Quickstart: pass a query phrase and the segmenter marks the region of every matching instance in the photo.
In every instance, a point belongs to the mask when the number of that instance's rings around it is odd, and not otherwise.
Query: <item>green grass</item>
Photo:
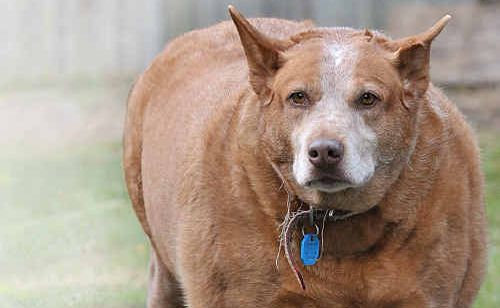
[[[0,154],[0,210],[0,232],[2,239],[0,246],[0,307],[143,307],[145,302],[145,284],[147,273],[147,243],[133,213],[124,189],[120,161],[120,144],[104,144],[67,148],[41,155],[29,149],[25,152],[15,151]]]
[[[489,227],[489,261],[486,280],[482,287],[475,308],[489,308],[500,307],[500,143],[490,138],[484,138],[482,145],[483,167],[486,179],[486,202]]]

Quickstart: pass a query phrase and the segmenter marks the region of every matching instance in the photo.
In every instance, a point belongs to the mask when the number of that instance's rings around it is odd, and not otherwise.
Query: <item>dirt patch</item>
[[[7,146],[35,146],[41,149],[50,149],[79,144],[100,141],[112,141],[119,140],[122,132],[128,85],[106,87],[88,86],[90,87],[36,89],[6,93],[0,96],[0,145]]]

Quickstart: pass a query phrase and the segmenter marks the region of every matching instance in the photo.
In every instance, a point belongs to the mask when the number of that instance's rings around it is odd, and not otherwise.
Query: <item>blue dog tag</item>
[[[301,258],[302,262],[305,266],[309,266],[314,265],[317,261],[319,257],[320,244],[318,234],[309,233],[305,234],[301,242]]]

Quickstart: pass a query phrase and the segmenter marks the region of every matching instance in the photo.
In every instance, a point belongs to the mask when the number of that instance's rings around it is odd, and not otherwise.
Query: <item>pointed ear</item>
[[[449,14],[442,18],[428,30],[417,35],[401,39],[391,43],[394,49],[398,49],[392,54],[391,59],[399,71],[404,81],[405,86],[417,96],[425,94],[428,87],[430,78],[429,75],[430,48],[432,42],[443,29],[451,18]]]
[[[230,15],[238,31],[241,42],[247,59],[249,70],[249,81],[255,92],[262,98],[268,98],[271,94],[270,82],[272,78],[283,63],[283,60],[280,54],[287,48],[287,42],[273,39],[267,37],[250,24],[249,21],[231,5],[228,8]]]

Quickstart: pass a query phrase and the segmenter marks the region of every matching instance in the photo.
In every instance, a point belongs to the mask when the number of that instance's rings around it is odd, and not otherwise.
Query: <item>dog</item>
[[[230,5],[229,12],[232,19],[208,28],[187,33],[172,41],[137,81],[129,97],[124,139],[124,167],[127,187],[137,216],[152,245],[147,307],[471,307],[485,273],[486,246],[483,184],[478,149],[473,133],[453,103],[429,81],[430,45],[451,18],[447,15],[423,33],[396,40],[375,31],[346,28],[317,28],[310,21],[298,22],[271,18],[247,19]]]

